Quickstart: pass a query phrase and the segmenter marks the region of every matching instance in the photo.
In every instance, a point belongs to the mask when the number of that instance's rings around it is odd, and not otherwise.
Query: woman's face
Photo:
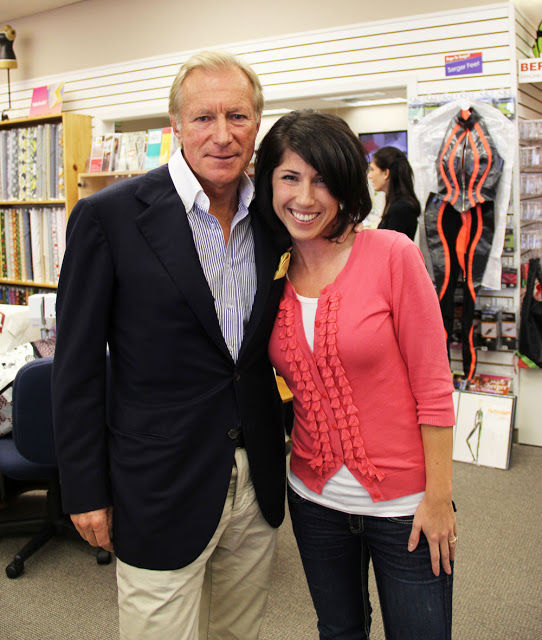
[[[272,176],[273,200],[273,207],[276,214],[286,227],[293,240],[304,241],[327,236],[337,216],[338,208],[338,201],[329,191],[322,178],[314,168],[308,164],[297,154],[290,150],[286,150],[280,163],[275,169]]]
[[[372,183],[375,192],[381,192],[388,193],[389,177],[389,169],[381,170],[376,164],[373,159],[370,163],[369,169],[368,176]]]

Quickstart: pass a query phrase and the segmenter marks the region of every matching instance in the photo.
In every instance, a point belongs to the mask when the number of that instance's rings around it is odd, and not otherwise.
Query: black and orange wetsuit
[[[462,324],[463,361],[464,373],[470,379],[474,375],[476,364],[476,353],[473,334],[473,321],[476,298],[484,273],[494,234],[494,201],[503,163],[480,116],[474,108],[460,111],[449,125],[437,157],[438,193],[429,195],[424,215],[428,247],[430,254],[448,342],[451,336],[454,318],[454,294],[455,286],[461,272],[463,276],[463,301]]]

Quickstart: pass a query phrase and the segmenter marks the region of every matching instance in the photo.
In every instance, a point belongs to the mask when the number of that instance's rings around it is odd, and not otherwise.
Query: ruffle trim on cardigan
[[[289,297],[284,297],[280,304],[278,315],[280,350],[285,352],[285,358],[302,398],[302,406],[306,413],[307,424],[313,443],[311,468],[320,475],[339,467],[344,463],[350,471],[359,471],[371,482],[376,478],[381,481],[386,475],[377,469],[367,456],[359,428],[358,410],[353,401],[352,390],[339,357],[336,342],[337,325],[336,323],[340,300],[338,291],[328,295],[323,292],[320,302],[320,319],[315,322],[314,353],[316,364],[325,388],[324,394],[319,392],[315,384],[309,365],[298,344],[295,329],[295,300]],[[337,430],[340,436],[343,458],[331,449],[329,430]],[[321,404],[322,399],[328,399],[332,409],[334,421],[330,424],[328,417]]]

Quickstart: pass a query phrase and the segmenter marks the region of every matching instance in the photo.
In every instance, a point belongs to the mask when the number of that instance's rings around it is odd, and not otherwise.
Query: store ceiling
[[[0,25],[10,21],[47,11],[67,6],[85,0],[0,0]]]

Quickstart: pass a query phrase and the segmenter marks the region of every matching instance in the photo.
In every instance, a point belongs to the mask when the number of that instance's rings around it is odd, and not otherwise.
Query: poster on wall
[[[454,431],[453,460],[483,466],[504,469],[509,469],[516,397],[510,395],[506,396],[460,391],[456,400],[456,425]]]

